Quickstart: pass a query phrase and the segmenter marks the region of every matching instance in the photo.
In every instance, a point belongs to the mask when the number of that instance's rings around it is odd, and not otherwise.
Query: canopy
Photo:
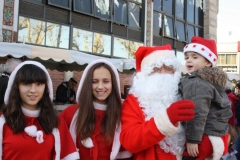
[[[97,59],[105,59],[111,62],[117,68],[119,72],[126,72],[126,73],[134,71],[135,65],[135,60],[133,59],[126,59],[108,58],[95,55],[88,54],[83,52],[72,50],[61,49],[39,46],[31,45],[19,43],[0,42],[0,57],[5,58],[3,57],[11,56],[16,58],[27,59],[35,60],[40,62],[47,68],[51,70],[55,69],[59,71],[72,71],[74,70],[79,71],[84,70],[87,64]],[[1,64],[1,59],[0,62]]]

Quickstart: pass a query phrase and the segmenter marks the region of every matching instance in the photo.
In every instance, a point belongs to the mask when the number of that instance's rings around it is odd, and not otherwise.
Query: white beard
[[[149,120],[157,113],[162,109],[166,109],[174,102],[182,98],[180,96],[178,93],[178,85],[180,78],[180,73],[170,74],[155,74],[146,76],[146,74],[140,72],[136,74],[133,80],[133,83],[129,92],[129,93],[134,95],[138,100],[141,108],[145,116],[145,121]],[[185,135],[186,134],[182,126],[181,129],[176,133],[170,136],[166,136],[163,140],[158,143],[163,150],[168,153],[170,152],[175,155],[183,154],[184,146],[186,140]]]

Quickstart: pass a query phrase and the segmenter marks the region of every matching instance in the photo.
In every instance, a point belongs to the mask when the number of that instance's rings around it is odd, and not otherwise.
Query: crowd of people
[[[57,87],[55,104],[68,104],[70,105],[59,114],[54,108],[53,99],[53,86],[51,78],[47,70],[41,63],[34,61],[18,62],[8,74],[8,81],[0,84],[6,89],[1,92],[2,100],[0,116],[0,132],[1,136],[0,159],[6,160],[13,159],[27,159],[72,160],[76,159],[87,160],[114,160],[118,159],[131,160],[203,160],[207,159],[218,160],[235,160],[240,159],[240,94],[233,92],[233,88],[226,73],[220,68],[216,67],[218,57],[216,44],[214,40],[194,36],[189,44],[183,48],[185,63],[188,75],[181,76],[181,65],[170,45],[156,46],[140,46],[135,53],[136,63],[136,72],[133,76],[130,91],[123,102],[121,98],[120,79],[117,69],[111,62],[101,59],[95,60],[87,65],[79,83],[73,77],[62,83]],[[235,86],[240,93],[240,83]],[[78,83],[77,91],[74,89]]]

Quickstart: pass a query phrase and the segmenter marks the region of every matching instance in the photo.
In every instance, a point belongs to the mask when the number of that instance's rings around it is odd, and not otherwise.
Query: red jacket
[[[238,99],[232,92],[231,92],[227,94],[228,98],[231,102],[231,109],[233,114],[231,118],[229,119],[228,123],[233,126],[235,126],[235,117],[236,119],[235,105]]]

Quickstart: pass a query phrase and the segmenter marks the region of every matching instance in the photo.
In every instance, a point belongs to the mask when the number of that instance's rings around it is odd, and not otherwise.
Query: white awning
[[[133,59],[126,59],[108,58],[95,55],[88,54],[83,52],[72,50],[60,49],[40,46],[28,45],[29,44],[16,43],[0,42],[0,57],[13,56],[11,57],[20,58],[25,57],[26,59],[30,59],[34,60],[39,61],[48,68],[52,70],[55,69],[61,71],[69,71],[78,70],[76,71],[83,70],[86,66],[87,64],[97,59],[105,59],[109,61],[121,72],[135,68],[135,60]]]

